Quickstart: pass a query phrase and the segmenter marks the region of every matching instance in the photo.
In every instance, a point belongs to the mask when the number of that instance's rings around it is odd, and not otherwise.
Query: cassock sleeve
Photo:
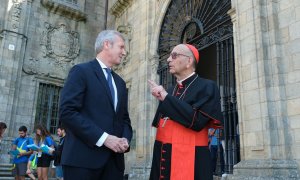
[[[167,116],[171,119],[181,124],[187,128],[189,128],[195,131],[201,131],[207,124],[210,120],[214,120],[221,123],[222,116],[221,114],[219,92],[217,86],[214,84],[209,83],[204,90],[196,92],[190,92],[190,99],[195,99],[192,101],[188,101],[182,100],[168,94],[164,100],[159,104],[158,111]]]
[[[200,113],[189,104],[181,100],[180,100],[173,96],[169,95],[167,95],[164,101],[160,104],[158,108],[160,112],[161,112],[166,116],[167,116],[171,119],[181,124],[187,128],[189,128],[196,131],[199,131],[203,129],[209,120],[210,118],[205,116],[201,113]]]

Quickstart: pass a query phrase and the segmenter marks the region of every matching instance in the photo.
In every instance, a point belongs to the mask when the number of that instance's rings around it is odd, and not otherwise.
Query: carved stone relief
[[[69,3],[59,0],[40,0],[42,5],[46,8],[47,8],[49,12],[52,12],[59,15],[64,16],[68,18],[73,19],[77,21],[86,21],[87,17],[87,16],[84,12],[84,7],[79,6],[79,4],[73,3]],[[83,3],[84,5],[84,2]]]
[[[133,0],[114,0],[112,7],[110,8],[110,12],[116,17],[120,17],[131,4],[132,4]]]
[[[117,67],[117,69],[121,69],[129,62],[130,58],[130,44],[132,37],[132,31],[131,31],[132,29],[130,25],[121,25],[123,26],[118,26],[117,31],[119,31],[124,36],[125,40],[126,55],[122,61]]]
[[[12,1],[13,5],[11,9],[11,26],[13,30],[14,28],[14,30],[18,29],[20,21],[20,19],[22,8],[22,3],[21,5],[22,1],[20,0],[14,0]]]
[[[80,48],[79,39],[79,35],[76,31],[71,31],[66,23],[57,23],[57,25],[52,25],[46,22],[44,31],[41,35],[40,48],[41,53],[40,57],[29,57],[25,62],[23,66],[23,71],[27,74],[33,75],[36,74],[44,76],[51,77],[60,78],[65,77],[65,73],[69,70],[69,68],[75,64],[74,60],[79,56]]]
[[[44,57],[48,57],[53,59],[54,60],[58,63],[62,61],[65,62],[69,62],[74,60],[79,54],[80,49],[79,42],[79,35],[78,33],[74,31],[70,31],[69,29],[66,25],[62,23],[56,26],[52,26],[52,25],[46,22],[45,25],[46,30],[44,32],[41,41],[41,45],[43,49],[44,55]]]
[[[38,66],[39,60],[37,59],[35,59],[31,57],[26,64],[23,65],[23,71],[27,74],[31,75],[39,73],[37,72],[38,70]]]

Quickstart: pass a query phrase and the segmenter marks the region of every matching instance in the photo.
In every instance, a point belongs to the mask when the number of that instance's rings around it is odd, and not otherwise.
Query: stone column
[[[233,20],[234,34],[236,73],[239,115],[239,123],[241,146],[241,162],[234,166],[234,170],[233,175],[225,176],[225,179],[299,179],[299,154],[292,150],[300,145],[295,140],[294,131],[299,129],[290,126],[291,120],[295,113],[299,117],[300,112],[299,109],[295,112],[295,104],[299,104],[299,96],[292,96],[292,89],[290,79],[291,75],[297,75],[299,78],[299,72],[295,73],[289,64],[292,52],[286,49],[290,43],[289,31],[291,30],[292,19],[299,22],[300,18],[292,17],[296,10],[288,6],[294,3],[278,0],[265,0],[255,1],[233,0],[232,5],[233,10],[229,12]],[[294,44],[299,48],[300,42]]]
[[[7,4],[7,12],[5,15],[5,19],[3,19],[4,24],[0,31],[1,35],[0,56],[0,84],[1,90],[0,97],[1,101],[0,108],[0,121],[6,122],[8,126],[8,136],[12,136],[18,123],[22,122],[15,122],[15,116],[18,102],[18,97],[20,86],[20,79],[22,71],[22,67],[28,39],[26,34],[27,34],[28,23],[30,10],[31,10],[32,2],[31,0],[9,0]],[[2,154],[1,162],[8,162],[9,156],[6,154]]]
[[[152,159],[152,152],[155,135],[155,128],[151,127],[151,125],[157,105],[158,101],[152,97],[148,83],[149,78],[159,83],[157,73],[158,57],[150,45],[152,42],[152,30],[154,19],[154,10],[156,2],[152,0],[150,1],[140,1],[132,5],[132,8],[137,8],[139,9],[134,11],[134,21],[129,21],[133,28],[132,44],[131,49],[133,49],[131,56],[132,57],[131,62],[135,62],[130,67],[135,70],[132,73],[132,88],[134,96],[132,103],[135,107],[134,111],[131,116],[136,134],[136,138],[135,161],[130,170],[129,175],[129,180],[145,180],[149,179],[150,170]],[[130,15],[128,18],[131,19]]]

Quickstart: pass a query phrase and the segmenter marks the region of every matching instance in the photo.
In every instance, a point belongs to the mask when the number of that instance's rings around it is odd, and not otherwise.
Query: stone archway
[[[175,78],[168,73],[168,67],[166,61],[172,48],[179,43],[189,43],[195,45],[198,49],[200,53],[200,61],[197,67],[196,72],[201,76],[216,81],[219,86],[220,90],[222,109],[224,119],[225,163],[225,170],[228,174],[233,172],[233,165],[240,161],[238,129],[237,130],[238,118],[236,96],[235,71],[234,68],[233,27],[230,16],[227,14],[231,7],[231,0],[172,0],[169,4],[160,28],[159,41],[157,50],[159,56],[158,67],[157,71],[160,79],[160,83],[167,88],[175,83]]]

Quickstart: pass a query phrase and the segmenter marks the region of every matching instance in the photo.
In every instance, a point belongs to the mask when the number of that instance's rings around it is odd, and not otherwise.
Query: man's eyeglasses
[[[173,59],[175,59],[179,56],[182,55],[180,56],[191,57],[189,56],[175,52],[171,52],[173,53],[170,53],[170,57]]]

